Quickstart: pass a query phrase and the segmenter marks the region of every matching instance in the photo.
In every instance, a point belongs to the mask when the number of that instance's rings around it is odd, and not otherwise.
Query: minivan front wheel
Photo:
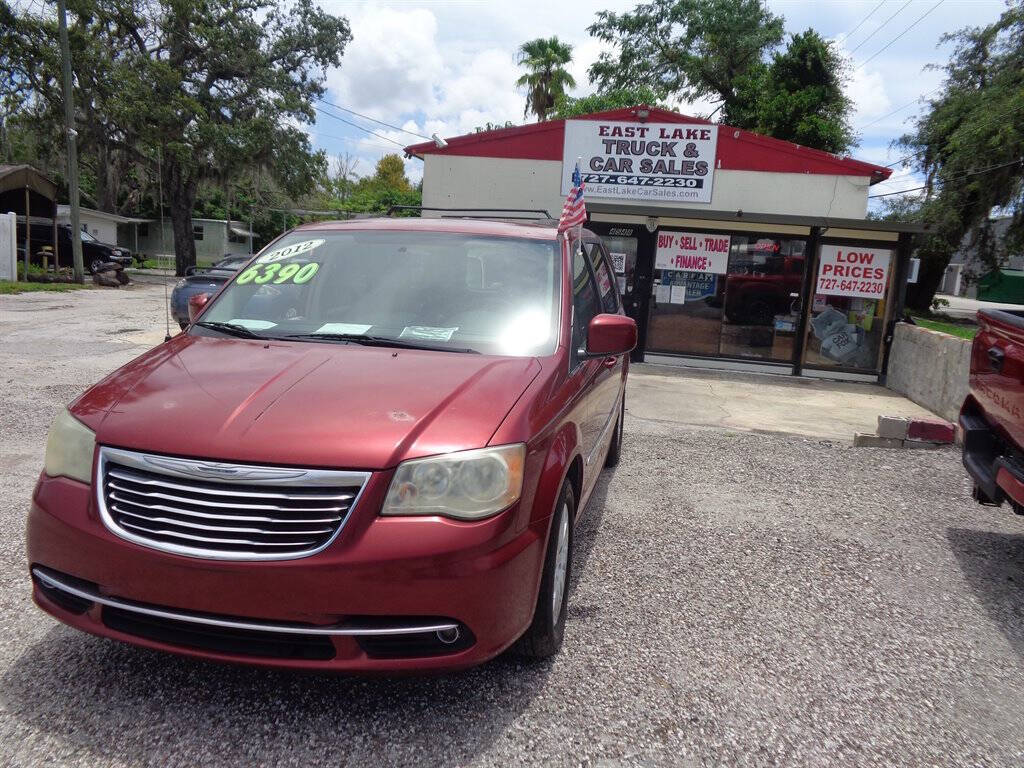
[[[523,656],[533,659],[547,658],[557,653],[563,642],[565,625],[565,617],[572,560],[573,531],[576,503],[571,482],[565,480],[551,525],[544,567],[533,620],[529,628],[519,641],[516,650]]]

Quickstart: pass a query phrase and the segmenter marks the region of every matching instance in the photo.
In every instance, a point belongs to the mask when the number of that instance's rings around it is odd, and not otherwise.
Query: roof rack
[[[514,213],[525,213],[534,214],[539,218],[552,219],[550,213],[545,209],[497,208],[452,208],[406,205],[391,205],[388,210],[386,215],[390,216],[397,211],[429,211],[455,213],[459,213],[462,218],[494,218],[495,214]],[[512,217],[502,216],[502,218],[527,218],[525,217]],[[482,214],[477,216],[464,214],[473,214]]]

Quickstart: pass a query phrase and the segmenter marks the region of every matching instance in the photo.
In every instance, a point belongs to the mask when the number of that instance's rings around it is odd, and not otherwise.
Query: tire
[[[91,274],[95,274],[99,271],[102,266],[104,262],[102,259],[94,259],[89,263],[88,268],[88,272]]]
[[[625,397],[623,393],[619,416],[605,461],[604,467],[609,468],[616,467],[620,460],[624,425],[624,403]]]
[[[571,574],[573,540],[573,523],[575,515],[576,503],[572,486],[567,478],[563,486],[552,522],[538,596],[532,623],[518,642],[515,651],[523,657],[534,660],[545,659],[557,653],[563,643],[569,583]],[[556,599],[556,588],[560,594]]]

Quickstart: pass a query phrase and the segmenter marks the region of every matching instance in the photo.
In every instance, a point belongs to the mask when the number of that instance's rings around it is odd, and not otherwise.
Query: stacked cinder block
[[[954,425],[941,419],[912,419],[904,417],[879,416],[876,434],[856,433],[854,437],[854,446],[861,447],[904,448],[937,448],[954,442]]]

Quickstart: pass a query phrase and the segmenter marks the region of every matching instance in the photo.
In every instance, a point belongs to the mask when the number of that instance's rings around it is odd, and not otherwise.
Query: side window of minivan
[[[576,247],[573,257],[573,320],[572,347],[570,351],[570,370],[575,369],[585,354],[589,324],[593,317],[600,313],[597,291],[592,273],[582,249]]]
[[[603,313],[616,313],[618,309],[618,302],[614,283],[613,274],[608,266],[607,257],[602,246],[596,243],[587,243],[585,246],[597,280],[598,291]]]

